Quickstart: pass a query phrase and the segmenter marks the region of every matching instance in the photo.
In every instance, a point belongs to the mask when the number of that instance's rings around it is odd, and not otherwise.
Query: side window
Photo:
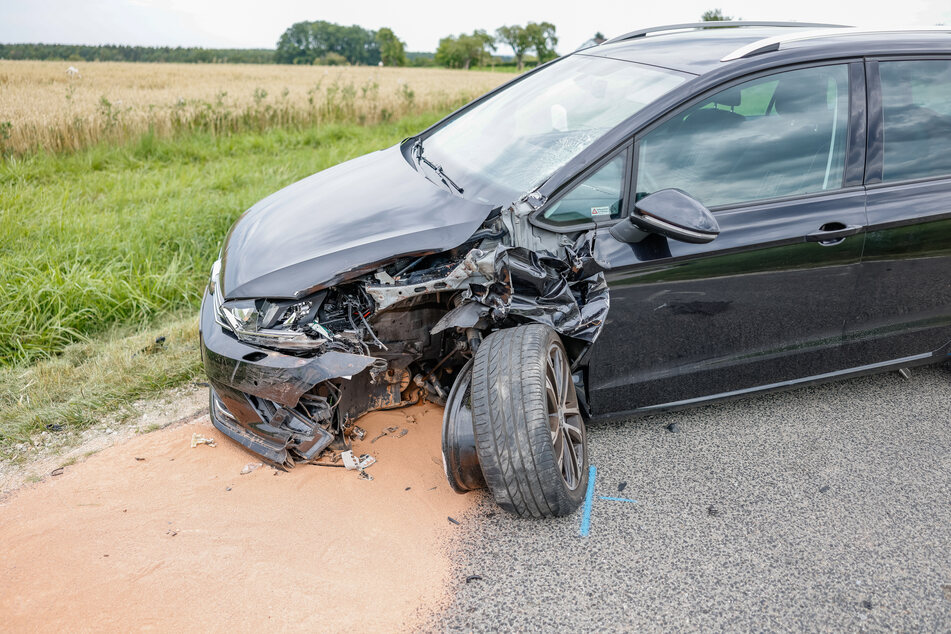
[[[731,87],[676,115],[648,133],[640,140],[637,166],[636,195],[638,199],[657,190],[668,188],[682,189],[709,207],[836,189],[842,186],[844,169],[849,105],[848,72],[846,64],[784,72],[760,78]]]
[[[568,226],[619,218],[623,207],[623,192],[626,157],[626,152],[621,152],[555,202],[544,212],[542,216],[547,223],[558,226]]]
[[[951,175],[951,81],[951,60],[884,61],[879,64],[884,115],[884,149],[883,182],[928,177],[946,174]]]

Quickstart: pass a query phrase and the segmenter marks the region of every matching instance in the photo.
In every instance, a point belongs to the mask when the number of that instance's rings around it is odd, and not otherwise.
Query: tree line
[[[275,63],[275,51],[268,49],[210,49],[195,47],[156,47],[109,45],[30,44],[0,44],[0,59],[17,60],[85,61],[163,62],[180,63],[245,63],[266,64]]]
[[[33,59],[37,60],[220,63],[340,64],[402,66],[409,64],[420,66],[433,65],[466,69],[491,63],[500,46],[510,49],[518,71],[523,70],[527,56],[532,52],[539,63],[544,63],[558,56],[555,50],[558,41],[555,24],[547,22],[530,22],[524,25],[507,25],[497,28],[493,34],[480,30],[442,38],[435,53],[408,53],[402,40],[388,27],[374,31],[355,25],[346,26],[319,20],[298,22],[288,27],[278,40],[276,50],[262,49],[222,49],[153,47],[109,45],[95,46],[48,44],[0,44],[0,59]],[[724,15],[719,8],[704,12],[702,21],[728,21],[733,18]],[[605,39],[599,32],[593,39],[596,44]]]

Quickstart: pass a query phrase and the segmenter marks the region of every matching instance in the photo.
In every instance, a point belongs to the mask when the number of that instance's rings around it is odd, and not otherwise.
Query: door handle
[[[821,226],[818,231],[805,235],[806,241],[813,242],[817,242],[824,246],[830,246],[840,244],[847,237],[861,233],[865,228],[861,225],[848,225],[838,222],[830,222]]]

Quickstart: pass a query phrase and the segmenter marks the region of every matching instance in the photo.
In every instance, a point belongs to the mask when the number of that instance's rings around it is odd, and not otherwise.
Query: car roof
[[[904,50],[909,43],[932,44],[935,52],[951,52],[951,34],[948,29],[932,31],[928,30],[900,29],[883,30],[844,28],[806,28],[795,26],[743,26],[739,28],[726,28],[719,26],[671,31],[669,26],[642,31],[610,40],[602,45],[582,50],[575,54],[613,58],[657,66],[699,75],[722,68],[733,61],[724,58],[744,47],[753,55],[767,53],[778,57],[785,51],[800,51],[804,49],[828,50],[831,55],[886,54],[893,50]]]

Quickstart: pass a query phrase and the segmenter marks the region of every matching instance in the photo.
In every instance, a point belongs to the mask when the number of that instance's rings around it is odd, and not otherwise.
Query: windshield
[[[676,72],[613,59],[581,55],[572,55],[536,72],[471,109],[432,133],[424,142],[425,157],[444,168],[445,174],[466,189],[466,195],[484,199],[479,195],[482,188],[503,189],[513,197],[532,190],[568,161],[612,128],[685,80],[687,76]]]

